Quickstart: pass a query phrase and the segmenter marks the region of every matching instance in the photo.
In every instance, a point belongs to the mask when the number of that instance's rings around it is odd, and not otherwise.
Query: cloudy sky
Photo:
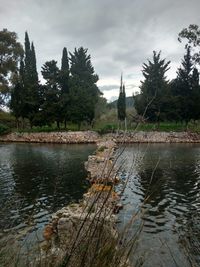
[[[168,72],[169,79],[174,78],[184,52],[184,45],[177,42],[177,36],[181,29],[190,25],[188,24],[196,24],[200,25],[200,0],[86,0],[0,0],[0,24],[2,29],[7,28],[8,30],[17,32],[20,41],[24,44],[24,31],[28,31],[30,40],[34,41],[36,52],[38,68],[39,73],[43,62],[54,59],[58,61],[59,66],[63,47],[66,46],[69,51],[73,51],[75,47],[85,46],[91,55],[92,61],[96,72],[99,76],[99,88],[103,91],[104,95],[109,101],[115,99],[118,95],[120,76],[122,71],[126,85],[126,92],[128,96],[139,90],[140,81],[142,77],[141,71],[142,67],[142,63],[151,58],[153,49],[157,51],[162,50],[162,56],[171,61],[171,68]]]

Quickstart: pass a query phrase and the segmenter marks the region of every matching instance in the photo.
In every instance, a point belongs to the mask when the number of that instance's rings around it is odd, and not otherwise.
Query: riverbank
[[[44,132],[38,133],[11,133],[4,135],[0,136],[0,142],[16,142],[39,143],[51,143],[72,144],[97,143],[102,136],[97,133],[98,132],[92,131],[78,131],[74,132],[68,131],[70,132],[52,132],[48,133]],[[118,133],[114,133],[106,134],[103,136],[109,139],[113,137],[116,143],[200,143],[200,134],[196,133],[188,132],[158,132],[154,131],[148,132],[141,131],[135,132],[125,132],[121,131]]]

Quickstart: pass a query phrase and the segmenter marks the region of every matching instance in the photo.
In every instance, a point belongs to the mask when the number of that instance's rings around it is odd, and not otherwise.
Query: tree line
[[[86,122],[92,125],[94,121],[95,115],[99,118],[101,114],[101,108],[105,103],[104,99],[100,97],[102,95],[97,86],[98,77],[94,70],[91,61],[91,57],[86,49],[82,47],[74,49],[73,53],[68,52],[66,47],[63,48],[60,69],[55,60],[48,61],[43,64],[41,74],[46,84],[41,84],[38,77],[35,48],[33,42],[30,42],[27,31],[25,34],[25,43],[24,47],[17,41],[17,34],[4,29],[0,34],[0,105],[7,104],[16,118],[17,123],[29,120],[31,127],[36,126],[51,125],[56,122],[58,129],[62,122],[66,129],[68,121],[78,124],[79,129],[82,122]],[[179,33],[178,40],[181,42],[186,39],[185,52],[180,68],[178,69],[176,78],[171,81],[167,80],[166,73],[170,67],[170,62],[165,59],[161,58],[161,52],[153,52],[153,59],[143,64],[142,72],[145,80],[141,82],[141,92],[134,96],[135,105],[138,115],[136,119],[138,123],[140,116],[142,121],[158,122],[167,121],[183,122],[187,125],[189,121],[193,120],[195,122],[200,119],[200,97],[199,74],[198,68],[200,63],[200,28],[196,25],[191,25]],[[119,122],[126,121],[126,97],[124,84],[121,78],[121,83],[117,105]]]
[[[92,124],[95,112],[95,106],[101,94],[96,84],[98,80],[98,75],[96,75],[91,62],[91,57],[84,47],[75,48],[73,53],[69,53],[65,47],[63,49],[60,70],[55,60],[45,62],[41,71],[45,84],[40,83],[37,70],[35,48],[33,42],[31,44],[27,31],[25,34],[25,44],[24,49],[17,41],[17,35],[4,29],[0,34],[0,40],[5,47],[10,47],[10,56],[8,50],[4,59],[6,72],[2,76],[6,82],[1,79],[0,82],[1,86],[10,84],[12,85],[3,92],[1,87],[1,103],[8,103],[9,107],[16,118],[18,125],[20,120],[28,119],[31,127],[35,126],[52,125],[55,121],[59,129],[63,122],[66,128],[67,124],[67,120],[76,123],[80,126],[83,121]],[[8,69],[9,58],[13,60],[13,65]],[[9,42],[5,41],[5,35],[9,37]],[[18,51],[13,49],[18,46]],[[0,53],[3,53],[0,46]],[[5,101],[6,96],[9,101]],[[12,75],[8,76],[10,72]]]
[[[177,71],[177,77],[171,81],[167,81],[166,74],[170,67],[170,61],[161,58],[161,52],[153,52],[153,60],[148,60],[148,62],[143,64],[143,68],[142,72],[145,80],[141,82],[141,93],[134,96],[135,102],[135,107],[139,115],[146,119],[147,121],[160,123],[162,121],[166,121],[183,122],[187,125],[189,121],[193,120],[194,122],[200,119],[200,91],[198,66],[200,61],[200,53],[196,51],[200,45],[200,28],[196,25],[190,25],[189,27],[182,30],[179,34],[179,41],[187,40],[185,47],[185,53],[180,67]]]

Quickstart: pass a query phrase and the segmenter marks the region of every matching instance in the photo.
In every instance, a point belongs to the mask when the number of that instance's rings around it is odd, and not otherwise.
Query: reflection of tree
[[[162,189],[162,183],[164,182],[163,177],[163,170],[160,168],[155,169],[151,168],[150,168],[142,170],[139,174],[140,176],[141,184],[142,188],[140,189],[143,191],[145,198],[144,196],[144,200],[146,199],[145,203],[152,203],[153,206],[156,206],[159,202],[164,197],[164,193]]]
[[[94,148],[93,146],[84,147],[80,145],[78,149],[76,146],[54,145],[37,145],[25,144],[21,145],[13,145],[13,148],[10,153],[10,159],[12,167],[12,175],[15,182],[15,188],[14,193],[10,201],[13,213],[18,215],[17,218],[16,224],[24,221],[31,216],[36,215],[40,218],[40,212],[45,214],[56,210],[62,206],[72,201],[76,201],[80,199],[85,190],[86,184],[86,173],[84,169],[84,162],[87,158],[88,154],[92,152]]]

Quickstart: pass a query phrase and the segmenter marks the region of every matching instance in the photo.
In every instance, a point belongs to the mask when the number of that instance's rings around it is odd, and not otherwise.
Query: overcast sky
[[[168,72],[169,79],[174,78],[176,74],[176,70],[179,66],[184,52],[184,45],[177,42],[177,36],[181,29],[190,25],[188,24],[196,24],[200,25],[200,0],[86,0],[0,0],[0,24],[2,28],[17,32],[20,41],[24,44],[24,31],[28,31],[30,40],[34,41],[36,52],[38,68],[40,74],[41,67],[46,61],[54,59],[58,61],[58,65],[60,65],[62,50],[64,46],[70,51],[74,51],[74,47],[78,47],[82,46],[88,49],[96,72],[99,76],[98,86],[103,92],[105,97],[109,100],[113,100],[118,96],[120,77],[122,71],[126,85],[126,92],[128,96],[132,95],[134,91],[138,91],[142,75],[141,73],[142,65],[147,59],[151,59],[153,50],[162,51],[162,56],[171,61],[171,68]]]

